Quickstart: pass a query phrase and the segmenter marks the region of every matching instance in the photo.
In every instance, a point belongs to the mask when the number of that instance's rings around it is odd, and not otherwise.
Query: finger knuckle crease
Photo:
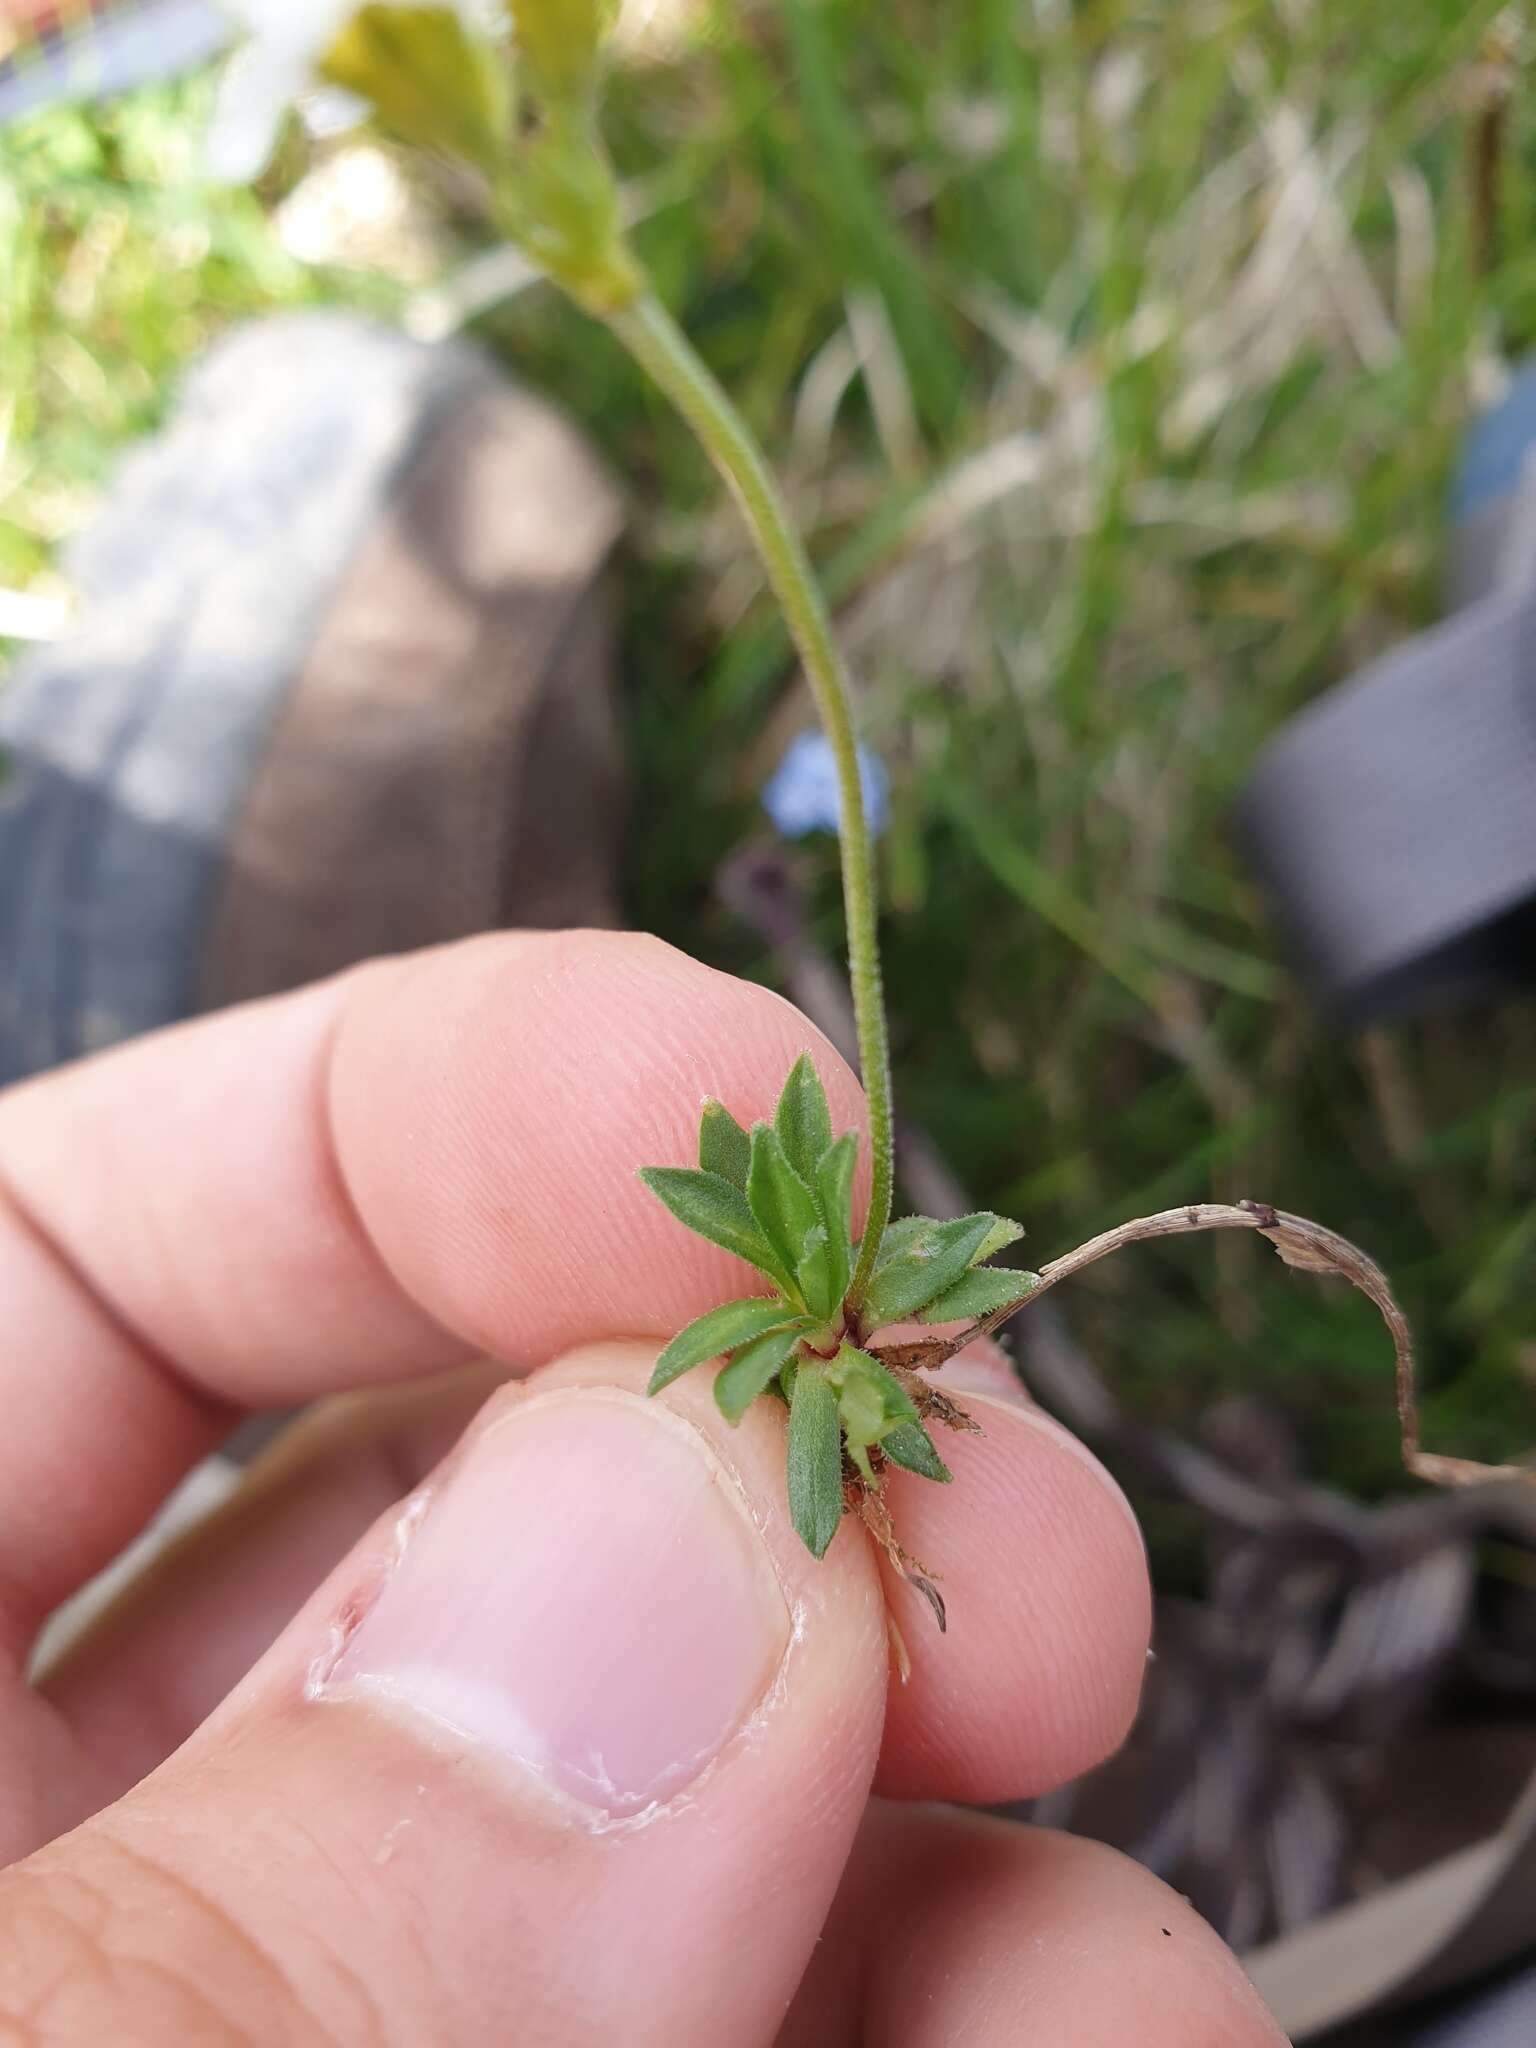
[[[137,1847],[100,1836],[93,1845],[93,1872],[88,1876],[44,1854],[5,1873],[0,1892],[0,2048],[66,2048],[85,2040],[110,2040],[120,2048],[155,2048],[172,2041],[194,2048],[313,2048],[327,2039],[278,1962],[205,1890]]]

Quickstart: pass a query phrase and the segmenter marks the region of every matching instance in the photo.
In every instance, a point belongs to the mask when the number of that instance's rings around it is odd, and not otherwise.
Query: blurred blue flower
[[[762,792],[764,806],[777,829],[785,838],[801,838],[815,831],[837,831],[841,810],[832,746],[819,731],[804,732],[792,742]],[[870,830],[877,837],[885,830],[889,805],[889,780],[882,762],[866,748],[859,747],[860,777]]]

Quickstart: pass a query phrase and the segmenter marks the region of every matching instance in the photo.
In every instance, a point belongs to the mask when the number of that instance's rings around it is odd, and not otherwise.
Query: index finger
[[[683,1231],[635,1178],[636,1167],[691,1159],[701,1100],[715,1094],[744,1122],[769,1111],[793,1059],[808,1049],[825,1080],[836,1127],[863,1126],[862,1098],[847,1066],[798,1011],[767,991],[716,973],[651,940],[608,934],[496,936],[357,971],[341,981],[181,1028],[0,1097],[1,1293],[12,1313],[0,1364],[0,1615],[23,1646],[35,1622],[134,1533],[230,1411],[423,1372],[480,1352],[525,1368],[613,1335],[662,1338],[725,1297],[764,1290],[756,1272]],[[946,1444],[954,1487],[894,1476],[890,1491],[902,1538],[944,1581],[952,1625],[943,1639],[890,1588],[914,1670],[888,1709],[881,1773],[887,1790],[993,1800],[1037,1790],[1098,1760],[1121,1736],[1136,1702],[1148,1628],[1146,1577],[1139,1536],[1112,1482],[1066,1434],[978,1386],[986,1435]]]
[[[701,1099],[714,1093],[744,1119],[768,1111],[794,1057],[810,1048],[841,1126],[863,1123],[862,1095],[842,1058],[788,1003],[638,935],[504,934],[365,968],[338,980],[161,1033],[0,1095],[0,1295],[8,1310],[0,1373],[0,1606],[20,1636],[135,1533],[188,1464],[227,1427],[231,1412],[419,1373],[482,1352],[528,1367],[589,1338],[666,1333],[727,1295],[762,1291],[759,1275],[680,1229],[635,1178],[636,1166],[691,1157]]]

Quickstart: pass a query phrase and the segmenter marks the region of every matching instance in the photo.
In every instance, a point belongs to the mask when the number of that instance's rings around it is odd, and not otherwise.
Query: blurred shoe
[[[26,658],[0,696],[0,1083],[198,1011],[296,985],[365,958],[506,925],[615,924],[624,774],[613,697],[614,643],[603,569],[621,524],[618,494],[573,426],[467,346],[428,346],[346,315],[307,313],[264,320],[226,337],[191,378],[170,426],[127,461],[99,519],[72,553],[80,623],[71,636]]]

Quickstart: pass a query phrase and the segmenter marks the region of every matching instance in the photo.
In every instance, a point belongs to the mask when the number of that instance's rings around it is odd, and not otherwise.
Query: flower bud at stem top
[[[618,16],[618,0],[509,0],[521,74],[546,104],[594,100],[605,45]]]

